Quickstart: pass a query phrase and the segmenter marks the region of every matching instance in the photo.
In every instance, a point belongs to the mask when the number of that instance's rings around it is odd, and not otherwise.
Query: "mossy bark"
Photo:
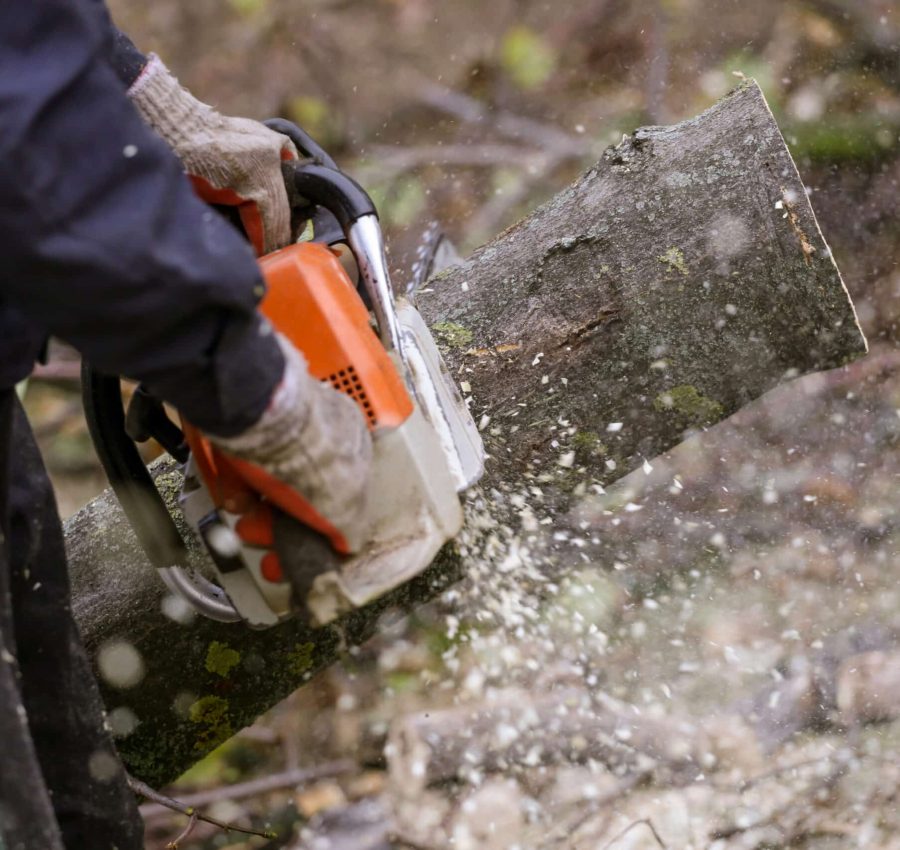
[[[584,481],[608,482],[679,442],[686,428],[712,425],[789,376],[842,365],[866,350],[849,298],[821,234],[792,161],[759,88],[748,83],[696,118],[669,128],[645,128],[628,137],[570,187],[467,260],[432,281],[419,306],[443,339],[450,370],[470,394],[489,446],[488,484],[512,485],[544,464]],[[74,586],[74,610],[92,654],[111,639],[128,641],[141,653],[146,671],[141,682],[127,691],[103,685],[108,708],[129,707],[140,723],[118,746],[133,773],[152,784],[165,783],[336,659],[342,648],[367,639],[387,606],[413,607],[459,579],[463,566],[450,545],[419,579],[333,627],[313,632],[294,622],[263,632],[201,620],[182,626],[162,614],[163,587],[137,546],[115,499],[108,491],[81,510],[66,526]],[[164,464],[159,478],[170,505],[177,499],[178,472]]]

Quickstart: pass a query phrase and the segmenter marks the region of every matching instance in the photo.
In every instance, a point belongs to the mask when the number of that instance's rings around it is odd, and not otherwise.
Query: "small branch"
[[[652,775],[651,771],[642,771],[625,777],[610,791],[592,800],[587,811],[580,814],[572,821],[564,825],[564,832],[563,839],[567,842],[574,836],[593,818],[602,810],[608,810],[612,804],[628,794],[633,790],[649,782]]]
[[[824,764],[829,764],[833,762],[834,756],[831,754],[820,757],[812,758],[781,766],[754,776],[747,778],[732,789],[739,793],[744,793],[764,781],[774,778],[808,767]]]
[[[194,812],[190,817],[189,821],[184,830],[174,839],[166,845],[166,850],[178,850],[179,844],[190,836],[199,820],[198,812]]]
[[[767,815],[747,824],[734,824],[714,831],[709,837],[713,840],[726,840],[736,835],[777,823],[781,816],[791,811],[802,794],[803,799],[811,799],[815,793],[834,784],[843,774],[846,769],[846,764],[838,764],[824,777],[820,777],[818,781],[809,784],[798,794],[785,803],[777,807]]]
[[[417,95],[421,102],[470,124],[483,124],[492,126],[501,134],[515,141],[524,141],[537,146],[551,153],[557,158],[582,158],[590,152],[590,145],[587,140],[572,136],[557,127],[503,110],[495,111],[471,96],[450,89],[430,81],[423,81],[418,88]]]
[[[633,829],[642,825],[647,827],[650,831],[659,847],[663,848],[663,850],[668,850],[667,846],[660,836],[655,827],[650,819],[645,818],[635,821],[627,826],[620,832],[609,842],[604,846],[603,850],[608,850],[617,842]]]
[[[227,833],[234,832],[271,839],[277,837],[275,833],[268,831],[261,831],[224,822],[209,816],[184,803],[161,794],[147,784],[128,775],[127,780],[132,792],[151,800],[163,807],[189,817],[191,821],[186,829],[169,847],[177,847],[177,842],[182,840],[193,828],[198,820],[217,827]]]
[[[186,795],[177,805],[190,808],[201,807],[224,800],[234,800],[258,795],[288,787],[296,786],[320,779],[336,776],[356,769],[356,763],[350,760],[339,760],[310,768],[289,770],[284,772],[237,784]],[[161,799],[173,801],[154,791],[154,796],[145,795],[157,805],[141,805],[141,814],[145,820],[160,816],[173,807]],[[130,780],[135,783],[139,780]]]
[[[371,170],[371,178],[381,181],[392,179],[408,171],[430,166],[484,167],[511,166],[522,168],[532,167],[546,156],[542,153],[528,150],[512,145],[487,143],[483,144],[422,145],[411,147],[399,147],[383,145],[372,146],[368,151],[373,161],[368,167],[364,166],[360,171],[364,176]]]

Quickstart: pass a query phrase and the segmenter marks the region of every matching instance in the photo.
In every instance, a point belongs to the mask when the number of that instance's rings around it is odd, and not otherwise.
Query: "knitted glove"
[[[365,419],[356,404],[348,397],[310,375],[303,355],[285,338],[277,335],[285,360],[284,376],[267,410],[257,423],[238,436],[226,438],[209,437],[214,446],[226,455],[229,463],[245,482],[283,511],[327,536],[336,550],[345,554],[359,549],[366,539],[367,530],[362,523],[365,512],[367,487],[372,457],[372,442]]]
[[[291,215],[280,161],[297,157],[297,150],[288,138],[251,119],[227,117],[195,98],[183,88],[156,55],[151,54],[147,65],[129,90],[129,96],[144,119],[169,145],[179,158],[201,197],[209,203],[237,206],[245,232],[259,256],[280,248],[291,242]]]

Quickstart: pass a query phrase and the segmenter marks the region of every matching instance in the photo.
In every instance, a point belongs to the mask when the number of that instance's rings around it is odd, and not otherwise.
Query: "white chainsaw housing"
[[[462,527],[463,515],[455,485],[436,435],[417,405],[411,416],[398,428],[373,435],[373,464],[368,496],[367,524],[371,531],[364,550],[342,562],[339,569],[317,576],[306,603],[315,624],[328,623],[341,614],[368,603],[410,580],[430,564],[443,544],[457,534]]]

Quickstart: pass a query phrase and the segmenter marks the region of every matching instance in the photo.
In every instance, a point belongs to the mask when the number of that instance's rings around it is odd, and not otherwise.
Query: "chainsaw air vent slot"
[[[348,365],[347,367],[329,375],[327,379],[335,389],[349,396],[360,406],[372,427],[377,426],[377,418],[357,372],[354,366]]]

